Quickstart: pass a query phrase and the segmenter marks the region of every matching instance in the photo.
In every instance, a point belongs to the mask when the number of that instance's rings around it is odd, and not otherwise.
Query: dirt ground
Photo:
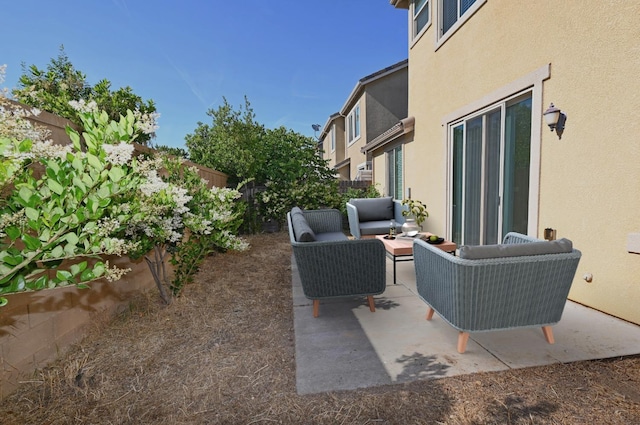
[[[359,390],[299,396],[296,392],[290,268],[291,251],[287,233],[250,236],[251,249],[246,252],[212,256],[205,263],[193,284],[169,308],[159,304],[157,293],[152,292],[136,299],[126,313],[107,323],[98,320],[90,335],[74,347],[57,363],[39,372],[0,405],[0,424],[407,424],[640,424],[640,356],[566,364],[398,384]]]

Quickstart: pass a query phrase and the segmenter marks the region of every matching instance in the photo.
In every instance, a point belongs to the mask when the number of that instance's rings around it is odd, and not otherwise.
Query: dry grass
[[[300,396],[296,394],[290,270],[290,248],[287,234],[260,234],[249,239],[253,248],[247,253],[233,253],[211,257],[203,267],[194,284],[187,287],[183,296],[169,307],[159,305],[155,292],[136,299],[128,312],[110,323],[99,326],[60,361],[44,370],[0,405],[0,424],[484,424],[640,424],[640,356],[604,361],[594,361],[422,381],[359,390]]]

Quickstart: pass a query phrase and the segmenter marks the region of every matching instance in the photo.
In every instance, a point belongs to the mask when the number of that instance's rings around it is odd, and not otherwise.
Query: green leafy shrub
[[[197,175],[197,170],[183,167],[180,160],[161,157],[148,159],[134,157],[132,142],[140,131],[148,130],[147,123],[130,110],[116,121],[110,119],[106,112],[97,110],[96,102],[70,101],[82,123],[82,133],[67,127],[72,144],[64,146],[54,145],[26,120],[28,113],[38,113],[8,102],[4,96],[0,96],[0,188],[4,196],[0,199],[0,295],[10,293],[73,285],[84,288],[97,279],[119,280],[127,270],[108,266],[107,256],[115,255],[145,256],[164,301],[168,303],[192,277],[204,257],[211,252],[246,248],[248,244],[235,235],[241,221],[242,208],[235,200],[240,194],[231,189],[211,188]],[[168,254],[175,267],[175,277],[172,283],[166,282],[165,261]],[[1,297],[0,305],[6,303],[6,298]],[[164,290],[168,285],[171,296]]]

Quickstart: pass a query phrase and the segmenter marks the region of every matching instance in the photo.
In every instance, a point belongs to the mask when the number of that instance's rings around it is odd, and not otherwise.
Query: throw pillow
[[[291,211],[291,219],[295,237],[296,241],[301,242],[312,242],[316,240],[316,236],[315,234],[309,225],[300,208],[294,207]]]
[[[571,241],[565,238],[554,241],[544,241],[516,244],[485,245],[475,246],[465,245],[460,247],[459,252],[459,257],[463,259],[477,259],[498,258],[518,256],[540,255],[556,253],[567,253],[572,251],[573,247]]]

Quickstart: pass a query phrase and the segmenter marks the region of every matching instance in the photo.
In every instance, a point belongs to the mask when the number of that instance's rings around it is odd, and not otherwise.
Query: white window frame
[[[356,142],[360,137],[361,132],[360,129],[360,106],[358,103],[350,112],[347,116],[346,121],[347,142],[349,146]]]
[[[488,1],[486,0],[475,0],[475,3],[472,5],[460,16],[458,12],[458,17],[455,23],[448,29],[446,33],[442,34],[443,20],[443,0],[438,0],[438,27],[436,33],[436,50],[450,38],[458,29],[464,25],[466,21],[470,19],[473,14]],[[460,10],[460,0],[457,0],[458,4],[458,11]]]
[[[424,0],[424,3],[421,8],[417,11],[415,10],[417,0],[411,0],[410,9],[410,21],[409,26],[411,30],[411,41],[415,41],[421,37],[431,25],[431,0]],[[423,14],[423,13],[427,14],[427,21],[422,28],[418,29],[417,21],[419,15]]]
[[[532,120],[530,162],[528,229],[528,235],[537,236],[538,231],[541,147],[542,111],[542,97],[543,81],[550,79],[550,65],[545,65],[525,76],[451,113],[443,117],[441,122],[445,131],[444,137],[446,144],[449,148],[447,154],[447,168],[452,161],[452,149],[451,129],[459,122],[479,112],[488,110],[493,106],[527,90],[532,92]],[[453,188],[453,177],[449,169],[447,174],[446,207],[446,228],[447,236],[451,238],[452,226],[452,206],[450,201]]]

